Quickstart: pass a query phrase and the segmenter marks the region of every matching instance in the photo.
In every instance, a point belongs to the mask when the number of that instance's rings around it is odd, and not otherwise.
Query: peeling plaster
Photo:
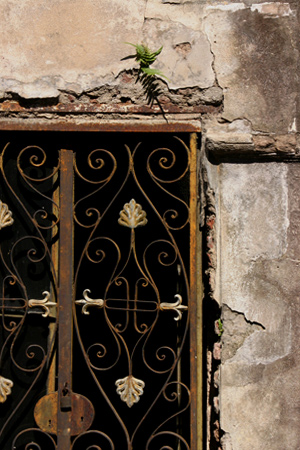
[[[276,330],[263,332],[261,331],[256,331],[248,337],[245,340],[241,348],[238,349],[236,355],[230,360],[233,362],[244,362],[250,364],[263,364],[265,365],[273,363],[287,356],[291,353],[292,339],[292,323],[290,314],[286,309],[280,312],[282,315],[281,322]],[[271,323],[274,317],[270,311],[269,320]]]
[[[250,7],[244,3],[230,3],[211,5],[207,6],[205,10],[218,10],[223,11],[234,12],[245,9],[249,9],[253,12],[257,12],[265,16],[268,16],[276,18],[279,17],[286,17],[291,15],[295,15],[291,8],[289,3],[273,2],[266,2],[264,3],[254,4]]]
[[[149,47],[155,49],[158,45],[163,45],[163,50],[157,61],[156,67],[164,73],[169,79],[169,85],[171,89],[177,89],[183,86],[188,87],[198,86],[201,88],[209,88],[215,86],[215,74],[212,67],[213,57],[207,36],[201,31],[196,31],[178,22],[171,22],[164,20],[148,19],[143,28],[143,36]],[[183,52],[178,50],[183,48],[184,44],[187,51]]]
[[[58,98],[60,94],[60,91],[54,87],[51,83],[41,79],[31,83],[22,83],[16,84],[10,88],[12,92],[18,94],[21,98],[28,99],[38,98],[43,99]]]
[[[247,6],[243,3],[230,3],[228,4],[222,4],[210,5],[205,8],[208,10],[217,10],[234,12],[239,10],[247,8]]]
[[[223,430],[223,435],[221,439],[222,449],[223,450],[234,450],[232,444],[232,442],[231,437],[229,433]]]
[[[265,16],[269,16],[275,18],[282,17],[286,17],[291,15],[295,15],[296,14],[292,11],[289,3],[273,2],[268,2],[264,3],[254,4],[251,7],[251,12],[256,11]]]
[[[223,304],[222,309],[222,316],[224,332],[222,335],[222,361],[223,365],[227,360],[234,360],[235,356],[238,351],[243,345],[246,339],[255,332],[265,330],[265,326],[263,324],[248,320],[243,312],[239,311],[232,310],[227,304]]]
[[[294,119],[289,128],[288,129],[289,132],[295,132],[296,134],[297,130],[297,118],[294,118]]]

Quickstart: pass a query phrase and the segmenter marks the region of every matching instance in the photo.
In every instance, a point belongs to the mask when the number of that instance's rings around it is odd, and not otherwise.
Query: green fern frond
[[[164,78],[168,80],[169,82],[169,79],[160,71],[156,69],[150,68],[143,68],[145,67],[141,68],[141,70],[145,73],[149,75],[156,75]]]
[[[157,50],[153,52],[144,44],[133,44],[129,42],[124,43],[134,47],[136,51],[135,55],[130,55],[122,59],[134,58],[139,64],[139,69],[136,81],[140,81],[144,90],[146,97],[148,105],[152,106],[155,100],[162,111],[163,115],[164,113],[162,107],[158,99],[159,96],[162,92],[158,81],[160,77],[167,79],[169,81],[167,77],[160,71],[156,69],[150,67],[156,60],[157,56],[161,53],[163,48],[162,46]]]
[[[136,53],[135,58],[140,64],[141,69],[142,67],[146,68],[148,67],[155,62],[156,58],[161,52],[163,48],[164,47],[160,47],[157,51],[153,52],[151,52],[147,46],[143,44],[134,44],[127,42],[124,43],[132,46],[136,48]]]

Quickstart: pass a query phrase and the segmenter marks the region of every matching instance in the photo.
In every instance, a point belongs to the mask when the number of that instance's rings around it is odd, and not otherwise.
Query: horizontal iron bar
[[[99,121],[80,121],[77,119],[67,121],[63,120],[53,120],[49,121],[28,119],[8,120],[0,120],[0,130],[27,131],[50,131],[73,132],[139,132],[143,133],[154,132],[175,132],[173,133],[183,132],[187,133],[194,132],[200,132],[201,130],[200,122],[195,120],[175,122],[159,122],[155,121],[143,122],[131,122],[123,120],[122,122],[103,121],[97,120]]]
[[[25,312],[24,314],[15,314],[11,312],[9,313],[4,313],[0,312],[0,317],[5,316],[3,317],[12,318],[22,318],[25,316]],[[38,315],[42,316],[44,312],[42,311],[28,310],[26,313],[26,315]],[[54,317],[49,314],[46,318],[49,319],[53,319],[56,317]],[[8,308],[11,309],[13,308]]]
[[[34,104],[34,100],[29,107],[30,100],[27,106],[20,105],[20,103],[14,100],[6,100],[0,104],[0,112],[29,113],[38,113],[59,114],[63,115],[70,114],[78,115],[83,114],[93,114],[97,113],[108,114],[141,114],[162,115],[162,110],[156,105],[151,106],[143,105],[126,104],[82,103],[75,103],[69,104],[59,103],[55,105],[49,105],[43,106]],[[165,114],[193,114],[216,113],[221,111],[222,105],[213,106],[213,105],[180,106],[169,103],[162,105]]]

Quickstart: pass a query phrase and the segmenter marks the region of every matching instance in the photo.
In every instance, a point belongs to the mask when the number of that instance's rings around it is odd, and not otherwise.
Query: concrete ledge
[[[205,123],[206,136],[204,136],[205,144],[205,150],[208,158],[212,163],[229,162],[274,161],[294,161],[300,160],[300,134],[295,132],[284,134],[275,134],[257,133],[252,130],[250,123],[244,120],[239,120],[229,123],[219,123],[213,120]]]

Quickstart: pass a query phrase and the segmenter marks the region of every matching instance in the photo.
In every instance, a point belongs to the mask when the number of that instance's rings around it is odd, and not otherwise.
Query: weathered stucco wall
[[[139,85],[131,75],[132,61],[120,61],[132,51],[124,42],[145,42],[152,48],[165,47],[156,66],[169,77],[169,89],[165,86],[165,95],[162,99],[163,103],[181,104],[185,106],[220,105],[224,95],[223,119],[230,122],[242,118],[247,120],[255,132],[271,132],[281,134],[296,131],[297,117],[297,65],[298,61],[297,2],[265,2],[257,1],[233,2],[196,0],[192,1],[138,0],[109,2],[101,0],[54,0],[48,5],[40,1],[1,0],[0,18],[2,25],[0,45],[0,91],[4,98],[51,98],[63,103],[76,100],[79,96],[83,102],[104,103],[143,103],[144,99]],[[75,98],[65,97],[65,93],[73,94]]]
[[[215,202],[215,247],[217,266],[210,269],[215,271],[211,295],[222,307],[223,326],[220,389],[220,429],[211,441],[211,448],[222,448],[226,450],[283,449],[296,450],[300,448],[299,408],[300,398],[299,386],[300,362],[298,345],[300,312],[298,288],[299,244],[299,148],[299,1],[143,0],[53,0],[46,2],[39,0],[0,0],[1,39],[0,44],[0,127],[39,120],[44,124],[51,121],[124,120],[130,119],[159,121],[196,120],[202,124],[204,158],[210,192]],[[153,51],[163,45],[163,50],[155,66],[170,79],[161,83],[160,102],[166,114],[163,118],[159,106],[147,107],[143,90],[136,81],[137,65],[131,60],[121,60],[133,51],[125,42],[146,43]]]
[[[228,411],[222,417],[221,427],[227,432],[225,449],[282,448],[298,448],[300,443],[296,425],[297,407],[300,393],[296,381],[299,364],[297,360],[298,344],[295,339],[299,312],[297,308],[297,276],[299,261],[299,245],[295,238],[295,230],[290,217],[292,210],[297,208],[294,196],[299,170],[298,166],[287,166],[283,164],[269,164],[229,165],[221,167],[221,235],[222,263],[220,284],[223,307],[224,327],[221,380],[221,411]]]

